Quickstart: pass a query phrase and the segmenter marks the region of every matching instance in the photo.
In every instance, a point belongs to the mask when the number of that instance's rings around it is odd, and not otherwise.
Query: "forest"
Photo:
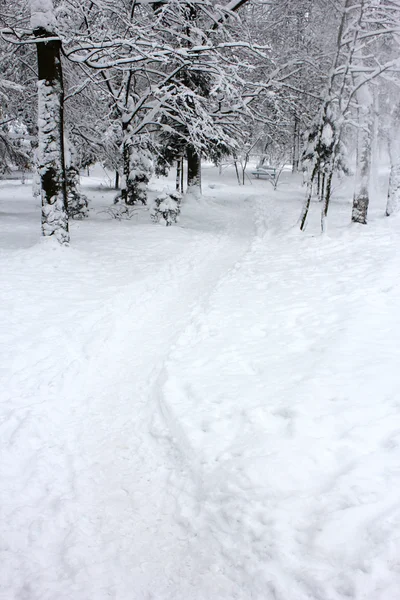
[[[98,162],[115,171],[116,187],[120,189],[116,202],[124,207],[147,203],[147,186],[154,171],[164,176],[171,168],[177,169],[177,191],[183,192],[183,162],[187,165],[187,192],[194,193],[201,187],[201,158],[219,164],[228,157],[244,172],[250,157],[258,151],[260,166],[265,161],[275,169],[291,162],[293,172],[303,169],[306,192],[299,225],[304,230],[313,193],[320,197],[322,230],[328,213],[334,175],[348,175],[354,167],[358,184],[353,197],[352,222],[367,224],[369,185],[373,163],[383,146],[389,154],[391,166],[386,215],[397,212],[400,182],[396,143],[398,135],[398,2],[390,0],[349,0],[345,2],[306,0],[280,2],[232,1],[224,6],[210,2],[134,2],[130,1],[64,2],[16,0],[11,6],[5,1],[2,11],[1,76],[1,172],[17,167],[37,172],[37,193],[42,199],[42,234],[69,243],[68,219],[84,218],[88,213],[87,199],[79,192],[79,172]],[[168,200],[172,208],[179,200]]]
[[[0,0],[0,599],[9,600],[394,600],[400,599],[400,283],[400,0]]]

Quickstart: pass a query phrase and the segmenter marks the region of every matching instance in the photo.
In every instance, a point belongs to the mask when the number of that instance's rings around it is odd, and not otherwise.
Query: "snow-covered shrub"
[[[112,218],[120,221],[123,220],[130,220],[138,211],[138,209],[119,202],[109,207],[105,210],[99,212],[108,214]]]
[[[154,222],[164,221],[167,227],[178,221],[180,210],[180,206],[182,198],[181,194],[178,192],[174,192],[169,194],[165,193],[162,194],[155,199],[155,205],[152,212],[151,217]]]

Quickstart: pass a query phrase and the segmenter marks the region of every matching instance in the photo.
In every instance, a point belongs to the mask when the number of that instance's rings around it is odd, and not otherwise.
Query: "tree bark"
[[[328,175],[324,173],[322,186],[323,192],[322,198],[323,202],[323,207],[321,213],[321,230],[323,234],[326,230],[326,224],[328,212],[332,191],[332,186],[333,172],[334,166],[332,163],[329,168]],[[326,187],[325,184],[325,179],[326,181]]]
[[[187,148],[187,193],[192,194],[196,196],[201,196],[201,156],[191,144]]]
[[[294,120],[293,143],[292,169],[292,173],[297,173],[299,169],[300,155],[300,125],[299,120],[297,116],[295,116]]]
[[[127,123],[123,121],[122,125],[123,135],[123,172],[124,176],[123,178],[123,182],[121,186],[121,190],[120,197],[123,203],[127,205],[135,205],[135,200],[134,190],[132,187],[130,177],[130,147],[129,149],[130,141],[129,136],[127,131],[128,127]]]
[[[145,145],[141,144],[139,138],[134,145],[129,125],[123,121],[123,170],[124,176],[121,188],[121,193],[117,196],[116,200],[121,199],[124,204],[131,206],[140,203],[143,205],[147,205],[147,191],[148,185],[152,172],[152,166],[149,152]]]
[[[389,180],[389,184],[386,211],[386,217],[400,212],[400,144],[398,140],[399,131],[397,129],[395,137],[395,140],[389,140],[390,173]]]
[[[372,157],[372,149],[374,126],[374,121],[372,107],[372,99],[366,84],[363,89],[364,93],[359,95],[359,102],[362,107],[362,120],[361,125],[363,128],[360,134],[359,161],[356,187],[353,199],[352,216],[352,222],[363,224],[367,224],[367,217],[369,202],[369,192]]]
[[[315,165],[313,171],[309,180],[307,184],[307,193],[300,217],[300,231],[304,231],[306,226],[307,218],[310,207],[312,195],[313,187],[315,179],[318,169],[318,165]]]
[[[50,37],[54,38],[54,34],[38,26],[33,32],[36,38],[44,38],[36,43],[38,67],[38,137],[39,141],[38,154],[38,169],[40,177],[42,205],[42,234],[47,237],[54,236],[62,244],[67,244],[69,240],[65,162],[64,150],[63,113],[64,89],[60,56],[61,44],[60,40],[45,41]]]
[[[182,159],[179,157],[176,162],[176,183],[175,187],[176,191],[180,191],[181,174],[182,166]]]

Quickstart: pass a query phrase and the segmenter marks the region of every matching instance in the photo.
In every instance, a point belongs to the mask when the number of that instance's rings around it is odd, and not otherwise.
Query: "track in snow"
[[[175,463],[156,437],[157,406],[152,392],[172,345],[206,302],[222,275],[245,253],[254,236],[253,217],[247,201],[227,211],[219,206],[193,206],[185,229],[173,233],[153,227],[159,237],[146,255],[146,232],[131,242],[123,236],[120,247],[122,268],[118,266],[118,252],[112,253],[108,244],[101,251],[101,239],[92,245],[82,240],[86,258],[80,251],[55,249],[52,261],[51,248],[35,248],[28,257],[28,267],[15,278],[11,275],[27,254],[17,251],[8,264],[10,287],[4,297],[12,299],[9,317],[15,324],[17,337],[4,367],[11,375],[8,386],[9,396],[2,399],[4,414],[2,425],[2,532],[4,569],[1,583],[7,597],[43,600],[82,598],[108,599],[177,598],[187,584],[190,588],[196,566],[188,552],[185,531],[176,521]],[[211,212],[208,231],[191,230],[197,214],[206,209]],[[32,279],[32,269],[41,279],[41,286],[32,290],[32,299],[23,296]],[[138,250],[130,265],[126,255],[138,245],[143,245],[143,257]],[[171,253],[170,260],[163,258],[165,241]]]

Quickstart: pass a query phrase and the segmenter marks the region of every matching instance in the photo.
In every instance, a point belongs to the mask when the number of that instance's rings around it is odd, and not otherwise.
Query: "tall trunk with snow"
[[[310,208],[313,190],[314,181],[318,170],[318,166],[317,163],[314,167],[310,177],[307,183],[307,192],[305,200],[303,205],[302,210],[299,221],[300,223],[300,231],[304,231],[306,227],[308,213]]]
[[[183,193],[183,157],[179,157],[176,161],[176,191]]]
[[[150,178],[153,172],[153,166],[151,156],[146,144],[141,142],[139,138],[133,142],[131,131],[131,126],[123,123],[123,171],[124,175],[121,187],[121,192],[118,197],[127,205],[134,205],[140,203],[146,206],[147,202],[147,191]]]
[[[358,92],[357,97],[360,107],[361,128],[359,134],[358,161],[356,179],[356,186],[353,199],[352,216],[352,222],[363,224],[367,224],[367,217],[369,202],[369,193],[371,173],[373,137],[374,131],[373,100],[372,95],[366,83]]]
[[[389,140],[390,173],[387,203],[386,208],[386,215],[388,216],[400,212],[400,141],[399,137],[400,133],[399,127],[394,129],[393,138]]]
[[[132,189],[130,178],[130,139],[127,130],[129,125],[124,121],[122,122],[123,140],[122,148],[123,168],[123,178],[121,187],[121,191],[119,196],[123,203],[128,205],[132,205],[135,203],[134,192]]]
[[[201,196],[201,156],[192,145],[188,145],[187,150],[187,193],[196,196]]]
[[[64,93],[62,71],[60,56],[61,42],[54,34],[55,22],[53,11],[52,0],[31,0],[31,26],[34,34],[37,39],[38,84],[38,170],[40,177],[40,183],[42,203],[42,232],[44,236],[54,236],[62,245],[69,242],[66,184],[64,150],[63,127],[63,107]]]
[[[334,165],[334,155],[331,162],[328,166],[327,173],[323,172],[321,195],[321,200],[323,204],[321,212],[321,232],[324,233],[327,227],[327,218],[328,212],[332,191],[332,184]]]
[[[299,169],[300,157],[300,125],[299,120],[297,116],[295,116],[294,119],[293,143],[292,156],[292,172],[297,173]]]

